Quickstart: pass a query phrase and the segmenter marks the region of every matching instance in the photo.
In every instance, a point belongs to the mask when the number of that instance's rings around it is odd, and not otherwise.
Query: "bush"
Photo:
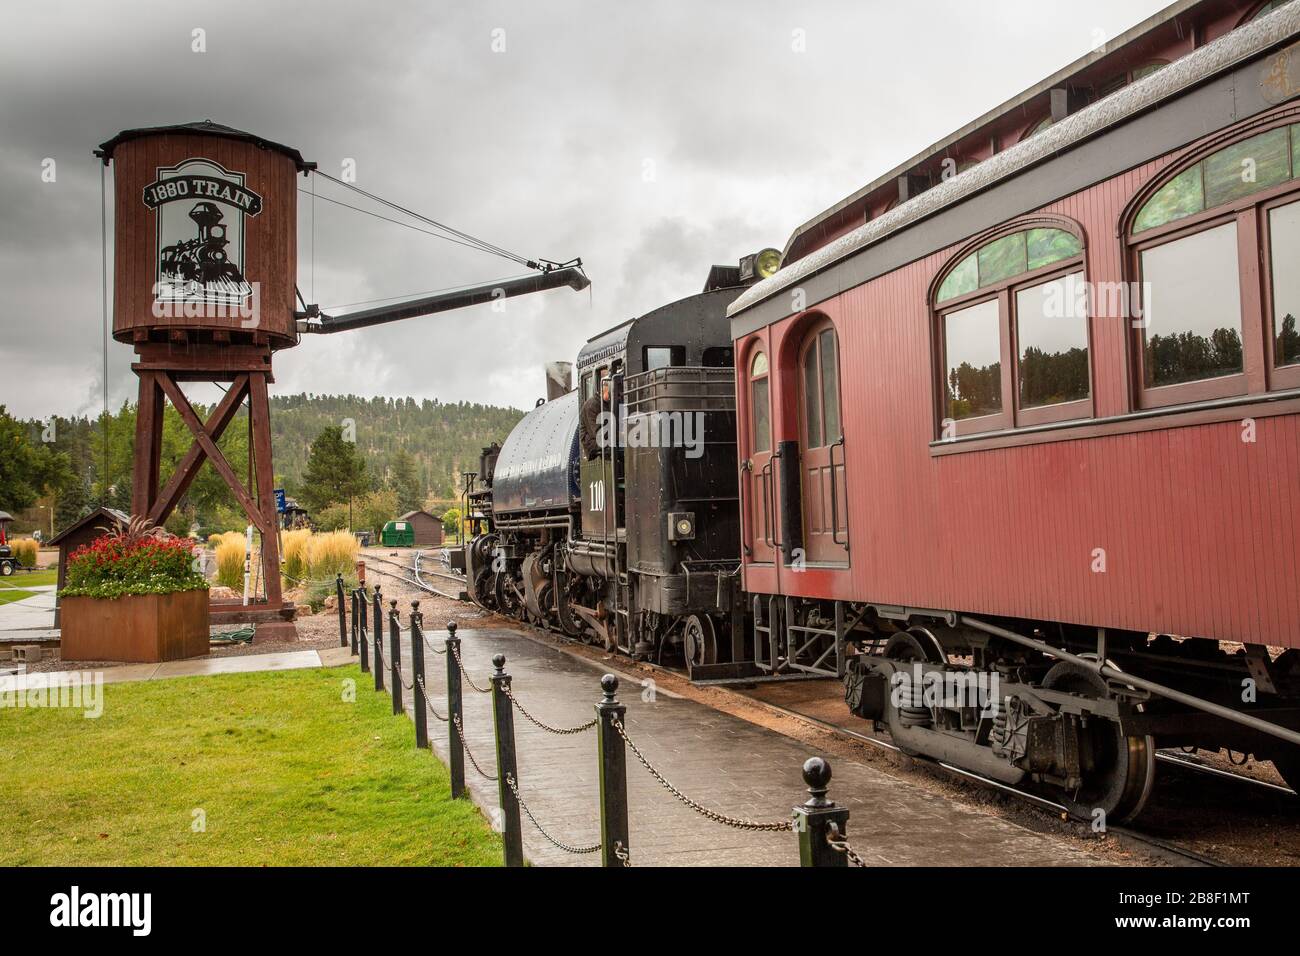
[[[321,510],[316,514],[316,525],[320,530],[328,532],[348,529],[349,511],[347,503],[341,504],[332,504]]]
[[[33,538],[15,539],[11,543],[12,553],[21,567],[35,568],[37,563],[38,544]]]
[[[328,597],[336,594],[336,585],[334,581],[320,580],[322,581],[312,581],[306,590],[306,601],[314,611],[320,611]],[[358,587],[359,581],[355,573],[350,574],[344,574],[344,583],[345,595]]]
[[[354,573],[358,552],[358,545],[354,536],[346,531],[337,531],[312,536],[308,553],[308,576],[313,582],[332,581],[339,573],[346,577]]]
[[[208,588],[207,582],[195,567],[195,558],[189,541],[181,539],[124,533],[104,536],[78,549],[68,558],[67,583],[61,593],[66,597],[83,596],[112,599],[125,595],[170,593]]]

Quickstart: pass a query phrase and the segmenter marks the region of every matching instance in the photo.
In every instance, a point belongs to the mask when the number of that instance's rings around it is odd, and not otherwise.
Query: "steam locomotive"
[[[466,510],[487,530],[466,544],[465,565],[474,600],[487,609],[638,657],[684,663],[695,680],[749,674],[752,654],[739,578],[740,554],[733,349],[725,309],[743,288],[776,271],[781,258],[775,249],[766,249],[730,266],[713,266],[702,292],[629,320],[590,339],[576,358],[577,388],[533,408],[499,447],[485,448]]]

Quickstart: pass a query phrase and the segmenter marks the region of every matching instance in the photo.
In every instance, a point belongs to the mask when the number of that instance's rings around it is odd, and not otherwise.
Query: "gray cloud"
[[[729,262],[764,245],[781,246],[794,226],[941,136],[1088,50],[1100,33],[1111,37],[1162,6],[1160,0],[936,2],[924,7],[879,3],[362,3],[41,4],[9,12],[0,44],[0,368],[0,402],[24,416],[96,410],[101,378],[99,167],[89,150],[121,129],[209,118],[296,146],[328,171],[354,158],[361,186],[513,250],[560,259],[581,254],[594,281],[590,294],[561,291],[511,301],[504,314],[481,308],[313,340],[277,357],[277,390],[398,394],[528,405],[542,392],[542,362],[572,357],[587,337],[632,315],[699,290],[712,262]],[[326,307],[510,275],[515,267],[415,233],[301,196],[299,286]],[[110,391],[114,404],[134,393],[128,346],[110,345]],[[191,53],[191,30],[207,30],[207,53]],[[41,183],[41,160],[57,161],[57,183]],[[505,30],[505,53],[492,52],[492,30]],[[794,30],[805,30],[806,53],[791,50]],[[353,201],[331,184],[317,182],[319,193]]]

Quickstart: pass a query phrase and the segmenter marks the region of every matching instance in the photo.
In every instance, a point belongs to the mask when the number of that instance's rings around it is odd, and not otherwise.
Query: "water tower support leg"
[[[133,515],[147,515],[158,496],[160,462],[163,431],[163,413],[165,398],[154,372],[140,372],[139,377],[139,398],[138,402],[131,510]]]
[[[261,512],[263,531],[262,555],[267,602],[273,606],[282,604],[278,532],[278,520],[273,493],[274,481],[267,383],[265,374],[253,373],[249,377],[250,411],[255,467],[257,503]]]

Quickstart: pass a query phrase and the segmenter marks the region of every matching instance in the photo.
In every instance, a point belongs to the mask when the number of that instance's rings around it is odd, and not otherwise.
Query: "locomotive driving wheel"
[[[1080,729],[1080,752],[1087,760],[1083,770],[1083,784],[1075,791],[1057,791],[1057,795],[1074,814],[1084,819],[1091,819],[1097,809],[1102,809],[1108,822],[1123,822],[1133,819],[1141,812],[1151,792],[1155,773],[1155,745],[1151,736],[1126,736],[1118,723],[1093,714]],[[1098,699],[1110,696],[1105,680],[1091,670],[1070,662],[1063,661],[1053,665],[1044,678],[1042,687]]]
[[[523,620],[525,616],[525,608],[512,573],[508,571],[502,571],[495,574],[495,598],[498,611],[504,615],[519,620]]]
[[[474,581],[474,591],[475,601],[482,607],[489,610],[496,610],[495,582],[493,572],[486,570],[480,570]]]
[[[717,640],[716,629],[712,618],[707,615],[689,615],[683,624],[683,649],[688,675],[693,675],[696,668],[717,663]]]

